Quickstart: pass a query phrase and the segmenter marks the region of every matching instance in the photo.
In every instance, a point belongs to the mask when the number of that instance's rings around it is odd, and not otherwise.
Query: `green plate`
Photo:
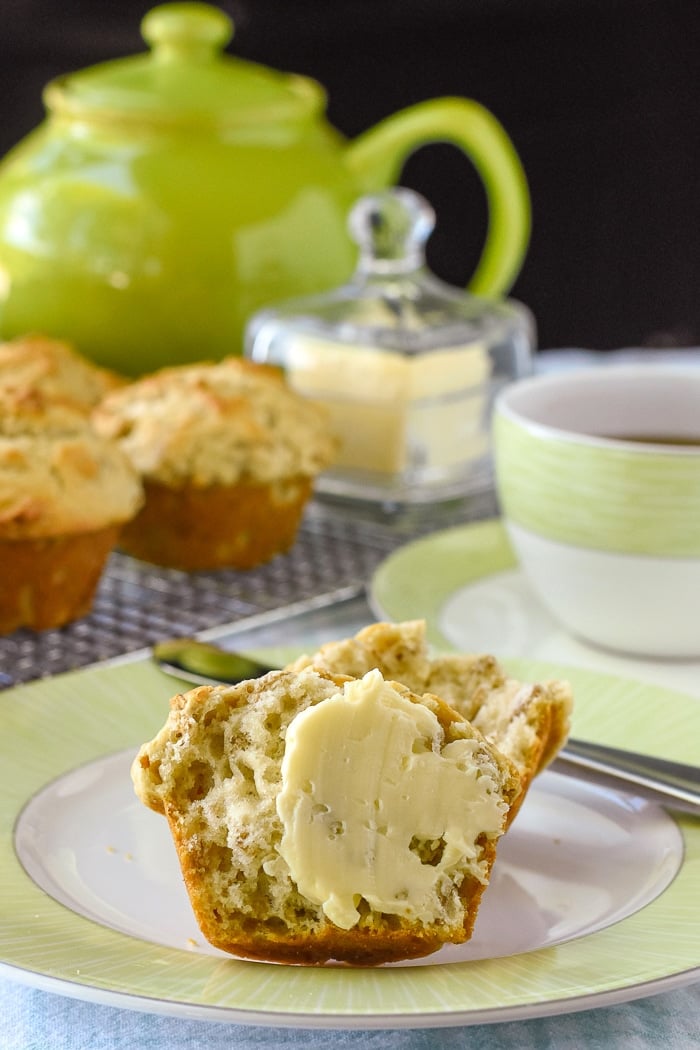
[[[104,761],[113,769],[123,751],[125,778],[129,756],[163,725],[174,681],[141,656],[30,683],[0,694],[4,720],[0,748],[3,788],[0,803],[0,962],[4,974],[39,988],[104,1004],[193,1018],[265,1025],[338,1028],[421,1027],[480,1023],[553,1014],[623,1001],[684,984],[698,976],[700,961],[700,824],[687,817],[675,824],[658,811],[680,843],[678,869],[664,890],[632,914],[599,931],[542,949],[498,958],[369,969],[287,967],[248,962],[171,947],[128,934],[66,906],[40,888],[17,858],[16,833],[21,825],[25,841],[41,835],[29,816],[47,791],[63,806],[60,785],[67,779],[88,795],[91,772]],[[644,748],[652,740],[668,756],[688,760],[691,743],[700,739],[700,706],[686,697],[655,687],[585,672],[574,675],[578,723],[610,740]],[[77,876],[68,838],[59,860],[65,871]],[[104,811],[105,842],[109,842],[110,812]]]

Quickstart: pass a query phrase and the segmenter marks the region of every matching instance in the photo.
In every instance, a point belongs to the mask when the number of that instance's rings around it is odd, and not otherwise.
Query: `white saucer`
[[[489,652],[503,659],[512,658],[559,663],[648,682],[678,690],[700,699],[700,661],[646,660],[595,648],[570,635],[556,623],[533,593],[516,560],[501,521],[492,520],[438,532],[400,548],[381,563],[372,580],[369,599],[377,617],[397,621],[424,617],[431,641],[438,646],[468,652]]]

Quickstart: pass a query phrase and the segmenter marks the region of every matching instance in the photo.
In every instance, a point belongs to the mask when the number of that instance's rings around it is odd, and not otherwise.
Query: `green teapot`
[[[347,217],[358,196],[392,186],[409,154],[435,140],[454,143],[471,159],[484,183],[489,206],[489,227],[483,251],[469,289],[488,298],[506,293],[521,266],[529,235],[529,198],[523,170],[508,136],[490,113],[472,100],[452,98],[430,100],[404,109],[348,143],[325,119],[325,90],[308,77],[281,73],[224,53],[234,28],[225,12],[202,3],[172,3],[153,8],[140,26],[149,51],[92,67],[50,82],[44,90],[45,121],[0,162],[0,339],[32,331],[66,339],[99,364],[136,376],[165,365],[241,353],[246,320],[261,307],[290,297],[315,293],[342,283],[353,272],[357,251],[347,231]]]

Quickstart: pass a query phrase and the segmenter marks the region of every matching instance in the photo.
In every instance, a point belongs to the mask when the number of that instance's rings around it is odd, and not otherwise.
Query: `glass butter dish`
[[[281,366],[292,388],[326,405],[341,446],[335,466],[317,478],[316,491],[321,496],[379,503],[389,508],[451,500],[489,486],[491,477],[490,418],[494,395],[503,384],[530,373],[536,326],[530,313],[520,302],[483,300],[446,284],[426,269],[425,245],[436,220],[430,204],[411,190],[399,188],[361,198],[350,213],[349,229],[359,248],[358,266],[349,283],[322,295],[285,302],[253,315],[245,332],[245,353],[251,359]]]

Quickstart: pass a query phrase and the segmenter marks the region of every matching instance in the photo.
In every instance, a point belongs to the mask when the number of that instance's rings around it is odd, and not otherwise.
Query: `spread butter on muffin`
[[[165,368],[108,395],[92,414],[97,431],[118,442],[142,478],[147,498],[142,512],[122,533],[121,546],[126,552],[147,561],[185,570],[226,568],[249,569],[289,549],[295,540],[306,503],[311,496],[314,478],[332,461],[336,445],[323,409],[290,390],[279,369],[232,357],[219,362]]]
[[[399,623],[376,623],[363,628],[355,637],[323,644],[317,652],[301,657],[289,667],[298,670],[310,665],[334,673],[359,677],[376,667],[385,676],[400,682],[416,693],[433,692],[484,734],[518,768],[522,789],[520,796],[509,810],[508,825],[512,822],[524,800],[534,777],[554,759],[567,740],[574,698],[570,684],[563,680],[523,683],[508,675],[492,655],[449,653],[432,655],[427,642],[425,620],[416,620]]]
[[[88,613],[99,579],[122,526],[139,510],[143,497],[140,479],[119,447],[96,434],[83,411],[32,392],[0,389],[0,633],[9,633],[22,626],[38,630],[61,626]]]
[[[434,695],[419,696],[374,670],[358,680],[308,668],[298,671],[279,671],[233,686],[204,686],[172,698],[167,722],[155,738],[141,748],[131,767],[136,793],[146,805],[167,817],[195,915],[205,937],[218,948],[245,958],[314,965],[331,960],[368,965],[419,957],[470,938],[510,805],[521,791],[517,771],[482,735]]]

